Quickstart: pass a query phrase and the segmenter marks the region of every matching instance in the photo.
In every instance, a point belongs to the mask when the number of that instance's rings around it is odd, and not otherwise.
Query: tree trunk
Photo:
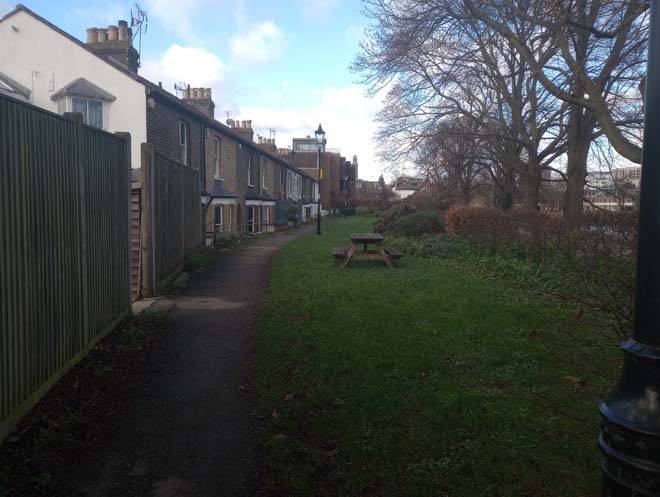
[[[574,105],[570,110],[567,138],[567,185],[564,203],[564,218],[570,218],[580,215],[583,211],[584,190],[587,171],[587,163],[596,119],[590,111]]]
[[[539,205],[540,188],[541,180],[541,168],[539,160],[535,153],[531,153],[524,171],[520,176],[521,182],[521,187],[523,198],[523,204],[526,209],[537,210]]]
[[[535,174],[531,172],[527,174],[521,175],[521,190],[523,197],[523,205],[526,209],[537,210],[539,202],[540,178],[540,174]]]

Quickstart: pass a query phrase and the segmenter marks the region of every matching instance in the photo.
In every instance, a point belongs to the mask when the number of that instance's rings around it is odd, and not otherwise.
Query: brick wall
[[[180,111],[168,102],[155,95],[155,105],[152,109],[147,106],[147,141],[154,146],[155,151],[172,160],[180,161],[179,130],[179,123],[183,120],[187,125],[188,144],[187,151],[187,165],[199,170],[202,164],[201,154],[203,123],[197,120],[194,115],[185,113]]]

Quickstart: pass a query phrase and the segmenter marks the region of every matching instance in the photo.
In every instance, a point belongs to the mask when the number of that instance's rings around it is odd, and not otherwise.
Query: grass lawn
[[[596,446],[598,415],[593,403],[585,402],[563,376],[575,373],[549,355],[528,334],[558,316],[557,307],[523,289],[468,271],[460,261],[404,256],[392,273],[380,261],[354,261],[343,271],[331,256],[331,247],[348,245],[348,233],[370,231],[374,218],[350,218],[325,224],[323,236],[308,235],[285,246],[274,262],[269,293],[259,322],[257,348],[257,381],[260,397],[264,467],[262,495],[387,497],[442,496],[470,497],[499,496],[560,497],[598,495],[600,458]],[[584,425],[549,410],[542,400],[559,391],[568,402],[573,416],[590,420]]]

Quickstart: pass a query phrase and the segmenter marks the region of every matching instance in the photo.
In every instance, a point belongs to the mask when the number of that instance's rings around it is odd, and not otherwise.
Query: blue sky
[[[380,98],[370,99],[364,95],[364,87],[355,83],[359,76],[350,72],[348,67],[358,49],[366,20],[360,15],[360,0],[322,0],[315,2],[307,0],[140,0],[140,5],[149,17],[148,29],[142,40],[142,64],[140,74],[172,91],[174,82],[179,81],[195,86],[213,87],[217,119],[225,121],[227,111],[234,119],[251,119],[256,132],[269,137],[269,129],[276,129],[278,146],[286,147],[294,136],[312,134],[320,121],[326,129],[329,147],[340,148],[345,156],[359,155],[361,178],[377,179],[381,169],[374,156],[373,134],[376,128],[373,118],[381,104]],[[135,12],[135,4],[129,1],[65,0],[23,0],[28,7],[83,41],[86,27],[105,27],[122,19],[130,20],[131,9]],[[0,14],[13,6],[5,0],[0,0]]]

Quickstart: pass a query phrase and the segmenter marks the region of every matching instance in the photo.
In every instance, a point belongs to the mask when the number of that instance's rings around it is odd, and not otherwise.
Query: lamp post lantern
[[[321,236],[321,182],[323,174],[320,164],[321,153],[325,148],[326,141],[325,134],[326,134],[320,123],[318,128],[315,132],[317,148],[317,163],[318,181],[317,204],[317,229],[316,234]]]
[[[648,59],[645,96],[645,118],[640,196],[640,212],[637,257],[635,310],[632,338],[623,344],[624,364],[619,384],[600,406],[602,428],[598,442],[605,457],[603,468],[603,497],[648,497],[660,495],[660,142],[657,138],[660,134],[660,7],[655,0],[651,2]]]

